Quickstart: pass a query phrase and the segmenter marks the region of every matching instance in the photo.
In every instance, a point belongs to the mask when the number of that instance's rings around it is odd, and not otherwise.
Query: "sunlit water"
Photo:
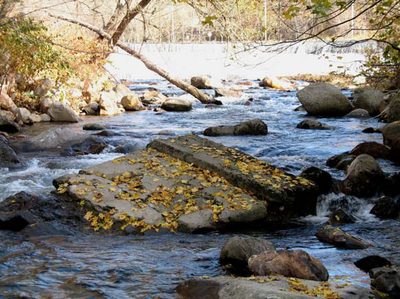
[[[108,236],[77,233],[69,236],[28,239],[14,233],[0,231],[0,298],[173,298],[176,285],[187,278],[204,275],[215,276],[224,274],[218,262],[219,252],[224,243],[232,234],[211,233],[200,235],[188,235],[184,234],[137,236]],[[299,104],[294,92],[281,92],[270,90],[257,89],[255,84],[245,88],[242,99],[223,99],[224,106],[211,109],[195,102],[193,111],[182,113],[169,112],[159,115],[152,111],[144,111],[106,118],[88,117],[78,124],[63,125],[80,132],[83,123],[96,122],[107,124],[109,130],[119,134],[105,139],[111,144],[103,154],[77,157],[56,157],[45,152],[20,154],[21,159],[27,164],[24,168],[10,171],[2,168],[0,179],[0,200],[21,190],[44,196],[53,190],[52,180],[62,175],[115,158],[119,155],[113,152],[117,145],[132,143],[142,148],[153,138],[168,138],[158,134],[166,130],[173,134],[201,133],[207,127],[217,125],[227,125],[254,118],[260,118],[268,124],[269,135],[265,136],[217,137],[210,139],[239,149],[298,175],[303,168],[311,165],[330,171],[335,178],[343,178],[344,173],[326,168],[325,162],[328,157],[351,149],[360,142],[369,141],[383,142],[380,134],[362,134],[362,129],[381,125],[374,119],[363,120],[340,118],[318,119],[333,127],[330,131],[297,130],[295,125],[305,118],[305,113],[293,111]],[[320,198],[317,215],[299,219],[295,225],[276,230],[267,226],[247,233],[274,241],[278,249],[303,249],[320,259],[328,269],[333,280],[339,279],[369,287],[369,277],[352,265],[355,260],[368,255],[379,254],[398,264],[400,258],[399,247],[399,221],[380,221],[369,213],[375,199],[359,199],[349,196],[329,194]],[[314,235],[318,228],[328,219],[329,211],[339,206],[359,218],[356,224],[343,226],[343,229],[375,246],[365,250],[341,250],[319,242]],[[149,87],[156,88],[168,94],[182,96],[181,92],[163,81],[156,80],[157,85],[148,85],[155,82],[136,81],[131,88],[140,92]],[[43,124],[24,129],[26,135],[33,136],[45,130],[53,130],[61,125]],[[390,162],[379,160],[385,172],[392,172],[400,170]],[[243,105],[249,97],[255,98],[250,106]]]

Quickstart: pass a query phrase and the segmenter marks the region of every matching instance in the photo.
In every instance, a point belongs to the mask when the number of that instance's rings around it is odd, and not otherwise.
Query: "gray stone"
[[[356,108],[366,109],[365,110],[370,114],[368,115],[374,116],[378,115],[380,112],[380,106],[382,101],[384,97],[384,95],[381,91],[377,90],[366,90],[359,92],[355,92],[353,96],[355,101],[354,104]]]
[[[398,269],[392,268],[382,267],[384,268],[378,268],[370,270],[370,276],[372,279],[371,285],[379,291],[388,294],[392,298],[400,298],[400,273]]]
[[[14,164],[20,163],[20,162],[14,150],[8,146],[8,145],[0,140],[0,167],[11,167],[16,165]]]
[[[192,105],[190,101],[185,99],[175,98],[168,98],[167,100],[162,103],[161,108],[167,111],[189,111],[192,109]]]
[[[311,299],[316,297],[306,295],[306,291],[320,289],[323,294],[324,289],[332,295],[336,294],[337,298],[346,299],[370,299],[375,297],[371,290],[357,286],[352,284],[345,286],[333,283],[330,283],[329,286],[320,282],[307,280],[299,280],[295,281],[303,287],[304,291],[296,291],[290,279],[280,276],[270,276],[268,277],[258,277],[255,279],[226,277],[204,278],[196,278],[185,281],[179,284],[177,288],[178,295],[183,299],[277,299]]]
[[[102,124],[96,123],[88,123],[83,126],[83,130],[104,130],[106,126]]]
[[[217,88],[215,88],[215,96],[218,97],[222,96],[227,97],[231,97],[240,98],[242,95],[242,91],[237,89],[221,87]]]
[[[179,228],[178,226],[179,231],[189,233],[198,233],[207,231],[215,229],[216,225],[213,221],[213,214],[212,210],[207,209],[205,210],[201,210],[186,214],[179,217],[178,222]]]
[[[11,119],[15,118],[14,117],[14,115],[10,112],[1,110],[0,113],[0,131],[6,132],[9,133],[16,133],[21,131],[21,129],[19,125]]]
[[[400,93],[391,96],[391,99],[389,104],[385,110],[380,114],[380,120],[386,122],[390,123],[393,122],[400,121]]]
[[[219,81],[215,79],[208,76],[196,76],[191,78],[191,85],[199,89],[212,89],[222,87],[222,83]]]
[[[100,115],[103,116],[112,116],[121,114],[121,112],[119,108],[118,109],[117,101],[118,103],[117,94],[113,91],[109,91],[111,92],[101,92],[99,106],[100,104]]]
[[[17,108],[14,102],[13,101],[4,91],[0,90],[0,109],[2,109],[10,111],[16,108]]]
[[[51,106],[55,101],[55,99],[49,98],[47,97],[40,100],[40,109],[39,107],[40,112],[44,113],[48,113],[47,112]]]
[[[42,114],[40,115],[41,121],[42,122],[50,122],[51,120],[50,116],[46,114]]]
[[[389,158],[395,162],[400,164],[400,124],[399,122],[396,122],[385,125],[381,130],[383,136],[383,140],[385,145],[389,146],[390,150],[389,151]]]
[[[13,110],[13,114],[14,113],[16,117],[16,121],[22,121],[24,123],[30,123],[32,122],[30,118],[31,113],[30,113],[28,109],[24,108],[17,108]]]
[[[320,122],[315,120],[310,119],[306,119],[299,123],[296,127],[301,129],[305,129],[322,130],[329,130],[332,128],[326,124]]]
[[[358,156],[362,154],[367,154],[371,156],[376,159],[378,158],[387,159],[389,155],[389,149],[387,146],[380,144],[376,142],[365,142],[359,144],[349,152],[351,155]]]
[[[114,89],[114,90],[117,95],[118,101],[121,101],[123,97],[130,95],[134,95],[134,94],[128,87],[123,84],[118,84]]]
[[[345,178],[342,183],[342,193],[363,197],[373,196],[379,189],[383,180],[383,174],[381,169],[379,165],[373,157],[369,155],[365,154],[361,154],[351,163],[347,171],[347,174]]]
[[[165,101],[167,100],[167,97],[160,93],[156,91],[146,91],[140,98],[141,102],[146,105],[153,105],[155,104],[160,105]]]
[[[260,119],[254,119],[252,120],[246,121],[237,125],[233,126],[225,126],[211,127],[206,129],[203,133],[206,136],[213,136],[236,135],[267,135],[268,131],[267,125]]]
[[[47,113],[50,117],[52,121],[57,122],[79,122],[78,116],[76,114],[71,108],[67,107],[64,103],[58,102],[54,102],[48,110]]]
[[[302,105],[310,115],[329,116],[341,116],[346,114],[350,112],[353,108],[346,96],[342,93],[340,89],[332,85],[325,83],[313,83],[298,92],[297,95]]]

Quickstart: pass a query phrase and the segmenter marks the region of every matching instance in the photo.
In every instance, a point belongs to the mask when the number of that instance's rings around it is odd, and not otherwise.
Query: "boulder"
[[[121,103],[123,107],[126,111],[138,111],[142,109],[143,107],[142,103],[140,102],[139,97],[135,94],[131,93],[131,94],[123,96],[121,100]]]
[[[64,103],[58,102],[54,102],[50,107],[47,112],[47,113],[50,117],[52,121],[57,122],[79,122],[78,116],[76,114],[71,108],[67,107]]]
[[[215,224],[213,221],[213,211],[209,209],[196,211],[183,215],[178,218],[178,227],[179,231],[189,233],[200,233],[215,229]]]
[[[90,130],[88,131],[94,130],[92,131],[100,130],[104,130],[106,126],[102,124],[96,123],[88,123],[83,126],[83,130]]]
[[[43,98],[40,100],[40,104],[39,111],[42,113],[47,113],[47,112],[51,106],[55,101],[56,100],[51,98],[45,97],[47,98]]]
[[[380,112],[380,106],[382,101],[384,97],[384,95],[381,91],[377,90],[366,90],[359,92],[355,92],[353,96],[354,100],[354,106],[357,108],[365,109],[369,114],[371,116],[375,116],[379,114]]]
[[[257,276],[280,275],[287,277],[293,277],[303,279],[321,281],[327,281],[329,277],[328,271],[320,261],[303,250],[297,250],[293,251],[286,250],[277,252],[273,251],[264,252],[258,255],[250,257],[248,261],[249,269]]]
[[[295,108],[294,111],[297,112],[302,112],[306,111],[304,107],[303,106],[299,106]]]
[[[371,270],[375,268],[384,267],[391,267],[392,263],[388,260],[385,258],[375,255],[371,255],[373,256],[368,256],[360,259],[353,263],[357,266],[357,267],[363,271],[368,273]]]
[[[343,224],[354,223],[356,220],[356,218],[350,215],[343,210],[339,208],[331,213],[329,220],[329,223],[332,224]]]
[[[229,239],[224,245],[221,251],[219,260],[222,265],[232,265],[232,272],[239,274],[245,274],[249,273],[248,264],[248,259],[252,256],[260,254],[263,252],[268,252],[270,251],[275,252],[275,247],[272,242],[265,239],[247,236],[245,237],[236,236]]]
[[[216,277],[212,278],[206,277],[194,278],[180,283],[176,289],[180,299],[277,299],[305,299],[326,298],[357,299],[370,299],[376,297],[370,289],[364,288],[351,284],[340,285],[333,282],[329,283],[307,280],[277,276],[244,278],[234,278],[233,277]]]
[[[141,102],[146,105],[153,105],[155,104],[160,105],[165,101],[167,100],[167,97],[160,93],[156,91],[146,91],[140,98]]]
[[[382,188],[384,195],[389,196],[395,197],[400,194],[400,171],[398,172],[389,174],[385,176],[385,180],[384,180]]]
[[[306,178],[306,179],[314,182],[318,188],[320,194],[324,194],[329,193],[332,187],[333,181],[331,175],[327,172],[316,167],[312,167],[305,168],[300,175],[300,176]]]
[[[31,113],[29,118],[29,122],[32,123],[37,123],[42,122],[42,120],[41,116],[36,113]]]
[[[260,81],[259,86],[264,87],[269,87],[280,90],[284,91],[288,91],[295,90],[296,88],[296,86],[286,79],[277,79],[279,78],[268,76],[270,77],[265,77]]]
[[[376,159],[378,158],[387,159],[389,155],[389,148],[383,145],[376,142],[366,142],[359,144],[349,152],[351,155],[358,156],[362,154],[366,154],[371,156]]]
[[[10,133],[16,133],[21,131],[21,129],[19,125],[15,122],[9,119],[9,117],[2,116],[0,113],[0,131]]]
[[[135,96],[135,95],[128,87],[123,84],[118,84],[114,89],[115,92],[117,96],[117,100],[118,102],[122,100],[123,97],[131,95]]]
[[[177,98],[168,98],[167,100],[162,103],[161,108],[167,111],[176,111],[180,112],[189,111],[192,109],[192,105],[190,101],[185,99]]]
[[[211,127],[206,129],[203,133],[206,136],[212,136],[235,135],[268,135],[268,130],[267,125],[260,119],[254,119],[246,121],[234,126],[225,126]]]
[[[398,95],[393,96],[387,108],[381,113],[380,118],[381,121],[384,121],[389,123],[397,121],[400,121],[400,93],[396,94]]]
[[[368,111],[364,109],[355,109],[344,116],[344,117],[351,118],[369,118],[371,117]]]
[[[0,168],[3,167],[10,167],[14,166],[18,163],[20,163],[20,162],[14,150],[11,148],[5,143],[0,140]]]
[[[400,273],[397,269],[393,268],[381,267],[383,268],[377,268],[370,270],[369,274],[372,280],[370,285],[380,292],[384,293],[388,295],[392,298],[400,298]]]
[[[357,238],[352,236],[349,234],[342,231],[341,229],[332,227],[331,225],[326,225],[316,232],[316,237],[322,242],[328,243],[334,246],[339,248],[352,249],[364,249],[369,247],[370,245]]]
[[[313,83],[298,92],[297,95],[302,105],[310,115],[327,116],[341,116],[346,114],[350,112],[353,108],[346,96],[342,93],[340,89],[332,85],[325,83]]]
[[[15,108],[17,109],[13,109],[13,113],[14,113],[16,117],[16,121],[18,122],[20,121],[24,123],[30,123],[32,122],[30,118],[31,114],[29,110],[25,108]]]
[[[377,133],[381,133],[379,129],[371,127],[369,127],[365,129],[361,132],[369,134]]]
[[[199,89],[212,89],[222,87],[222,83],[219,81],[215,79],[208,76],[196,76],[191,78],[191,85]]]
[[[50,116],[46,114],[41,114],[40,116],[41,122],[50,122],[51,120]]]
[[[122,113],[121,112],[117,105],[118,100],[119,100],[117,95],[114,91],[110,91],[108,92],[101,92],[100,95],[100,103],[99,101],[100,109],[100,115],[103,116],[110,116],[119,115]]]
[[[346,194],[353,195],[361,197],[366,197],[373,196],[379,189],[383,180],[383,174],[381,169],[379,165],[373,157],[369,155],[365,154],[361,154],[351,163],[347,171],[347,174],[345,178],[342,183],[342,192]]]
[[[357,157],[354,155],[352,155],[348,152],[346,152],[341,154],[333,156],[327,159],[326,165],[332,168],[338,168],[336,169],[347,171],[348,168],[355,159]]]
[[[218,87],[220,88],[215,88],[215,97],[220,97],[222,96],[227,97],[231,97],[240,98],[242,95],[242,90],[233,88]]]
[[[398,200],[393,199],[386,196],[382,196],[378,201],[371,210],[370,213],[376,216],[381,219],[398,219],[400,216],[400,201]]]
[[[2,109],[10,111],[16,108],[17,108],[15,104],[11,98],[5,92],[0,90],[0,109]]]
[[[389,156],[390,159],[397,163],[400,163],[400,122],[393,122],[395,123],[388,124],[384,126],[381,130],[382,131],[384,144],[390,147]]]
[[[140,149],[141,148],[139,144],[135,143],[125,143],[127,144],[120,145],[115,147],[115,152],[118,153],[125,154],[132,153]]]
[[[254,223],[259,222],[266,219],[267,215],[267,210],[265,204],[261,202],[256,202],[252,204],[252,205],[245,209],[238,209],[240,210],[232,209],[224,209],[219,216],[220,223],[224,223],[232,225],[238,224],[239,225],[249,223]]]
[[[4,110],[0,110],[0,120],[14,121],[16,118],[13,112]]]
[[[315,120],[307,119],[302,121],[295,127],[302,129],[306,129],[323,130],[329,130],[332,128],[326,124],[320,122]]]

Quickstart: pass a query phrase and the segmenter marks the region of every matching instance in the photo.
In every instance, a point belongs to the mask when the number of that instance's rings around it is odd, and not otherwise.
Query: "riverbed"
[[[302,249],[319,258],[327,268],[333,281],[347,281],[369,288],[369,277],[353,265],[354,261],[371,254],[381,255],[398,264],[400,260],[399,242],[400,244],[399,222],[393,220],[381,221],[369,213],[376,198],[361,199],[343,195],[329,194],[318,199],[318,215],[295,220],[280,227],[261,227],[252,231],[229,233],[212,232],[199,235],[176,234],[139,236],[111,236],[77,232],[71,235],[36,238],[27,238],[11,232],[0,231],[0,298],[174,298],[176,285],[183,280],[197,276],[216,276],[225,274],[218,263],[219,251],[228,238],[236,234],[248,234],[269,239],[280,249]],[[155,88],[167,95],[182,96],[194,101],[193,111],[181,113],[170,112],[160,114],[153,111],[143,111],[112,117],[83,117],[79,124],[40,124],[24,128],[24,134],[29,137],[61,127],[81,132],[83,124],[95,122],[108,125],[107,130],[117,135],[103,138],[110,144],[102,154],[76,157],[59,157],[47,152],[19,154],[26,166],[17,170],[0,169],[0,200],[20,191],[24,191],[39,195],[45,195],[54,190],[51,180],[67,173],[75,173],[82,169],[120,156],[115,151],[115,146],[129,143],[138,148],[144,147],[150,140],[191,133],[201,134],[206,127],[218,125],[231,125],[248,119],[261,118],[268,126],[269,134],[265,136],[211,137],[215,141],[233,147],[257,157],[294,174],[299,174],[304,167],[315,166],[328,171],[337,179],[345,177],[343,172],[330,169],[325,165],[326,158],[350,150],[359,143],[367,141],[383,142],[381,134],[362,134],[364,128],[381,126],[376,119],[322,118],[317,119],[331,126],[334,130],[324,131],[304,130],[296,129],[296,124],[306,118],[305,112],[294,112],[299,103],[294,92],[284,92],[268,89],[259,89],[256,81],[251,81],[252,85],[241,85],[245,94],[240,98],[222,98],[224,105],[220,107],[207,107],[197,102],[163,80],[134,80],[130,88],[140,93],[149,88]],[[346,231],[375,246],[364,250],[342,250],[319,242],[314,235],[319,228],[328,218],[329,212],[340,206],[358,218],[357,223],[341,227]],[[398,167],[387,161],[378,160],[385,173],[399,171]],[[243,104],[250,98],[254,98],[249,106]]]

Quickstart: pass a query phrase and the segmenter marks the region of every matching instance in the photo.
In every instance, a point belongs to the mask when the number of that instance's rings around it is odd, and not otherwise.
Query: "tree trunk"
[[[168,72],[157,66],[150,61],[142,54],[132,49],[124,43],[118,41],[115,45],[119,47],[136,58],[142,61],[147,68],[152,71],[156,73],[179,88],[197,98],[201,103],[206,104],[213,104],[222,105],[222,101],[216,100],[211,96],[199,90],[195,87],[189,84],[184,82],[178,78],[172,77]],[[102,38],[112,41],[112,36],[106,32],[90,24],[66,17],[58,16],[50,14],[50,16],[72,23],[73,23],[88,29],[98,34]]]
[[[111,35],[113,35],[122,20],[129,11],[132,0],[123,1],[119,0],[117,4],[113,14],[110,19],[106,25],[103,29],[103,30]]]

